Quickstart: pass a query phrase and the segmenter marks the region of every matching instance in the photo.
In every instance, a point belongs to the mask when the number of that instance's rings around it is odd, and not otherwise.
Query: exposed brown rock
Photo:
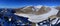
[[[33,12],[32,8],[34,7],[28,7],[25,9],[23,9],[23,13],[29,13]]]
[[[51,21],[53,19],[56,18],[58,17],[56,15],[52,15],[49,17]]]
[[[36,26],[36,24],[34,23],[32,23],[32,26]]]
[[[32,8],[34,7],[28,7],[25,9],[22,8],[16,9],[16,13],[26,13],[24,14],[32,13],[33,12]]]

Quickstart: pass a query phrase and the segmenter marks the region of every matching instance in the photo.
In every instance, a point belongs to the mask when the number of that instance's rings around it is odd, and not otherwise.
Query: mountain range
[[[31,14],[36,14],[37,15],[46,13],[52,9],[48,9],[51,7],[43,6],[25,6],[27,7],[24,7],[16,9],[15,8],[16,12],[16,13],[20,13]]]

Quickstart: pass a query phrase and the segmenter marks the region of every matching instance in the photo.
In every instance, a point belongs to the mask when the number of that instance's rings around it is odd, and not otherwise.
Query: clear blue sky
[[[6,8],[4,7],[9,8],[17,8],[30,5],[42,5],[53,6],[60,5],[60,0],[0,0],[0,8]]]

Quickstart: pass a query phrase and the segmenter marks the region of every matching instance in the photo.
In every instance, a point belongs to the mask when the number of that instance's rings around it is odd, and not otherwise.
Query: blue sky
[[[25,6],[34,5],[34,6],[37,5],[44,5],[51,6],[55,6],[60,5],[60,0],[0,0],[0,8],[17,8]]]

